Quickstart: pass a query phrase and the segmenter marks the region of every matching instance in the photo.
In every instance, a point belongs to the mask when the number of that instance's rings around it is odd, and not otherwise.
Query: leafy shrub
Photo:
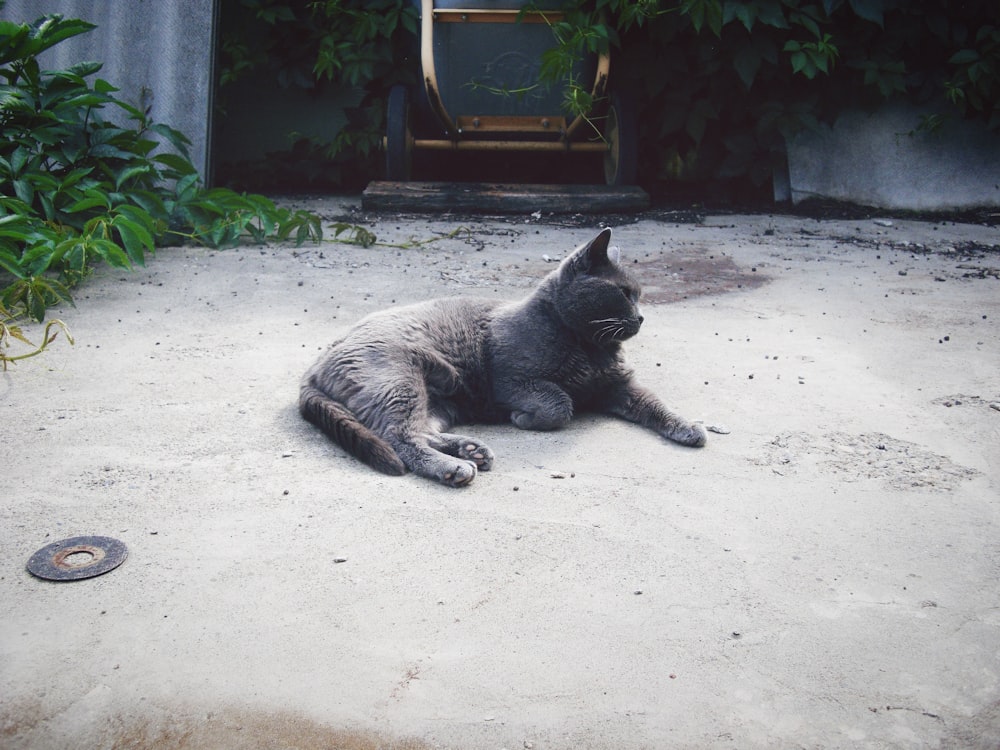
[[[59,42],[92,29],[93,24],[52,14],[28,25],[0,20],[0,298],[7,321],[26,315],[41,322],[48,308],[61,301],[71,301],[69,289],[87,275],[97,260],[123,269],[142,264],[155,247],[188,239],[213,246],[231,246],[246,237],[259,242],[269,237],[301,241],[322,236],[319,219],[309,213],[279,208],[263,196],[241,195],[224,189],[205,189],[188,155],[186,136],[166,125],[149,121],[149,114],[114,97],[115,87],[100,78],[89,84],[86,79],[99,71],[101,64],[85,62],[64,70],[42,71],[36,56]]]

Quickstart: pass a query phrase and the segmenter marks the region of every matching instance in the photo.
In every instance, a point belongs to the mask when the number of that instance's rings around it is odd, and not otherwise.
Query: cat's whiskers
[[[596,343],[601,343],[608,340],[614,340],[622,337],[626,331],[626,324],[624,320],[620,318],[607,318],[603,319],[597,319],[590,321],[593,324],[600,324],[594,334],[594,339]]]

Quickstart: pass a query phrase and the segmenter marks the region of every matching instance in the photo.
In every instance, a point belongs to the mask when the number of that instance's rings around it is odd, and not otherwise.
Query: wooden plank
[[[631,186],[524,184],[486,183],[373,181],[362,193],[362,208],[367,211],[423,212],[458,212],[491,214],[530,213],[538,211],[545,213],[607,213],[639,211],[649,207],[649,195],[639,187]]]

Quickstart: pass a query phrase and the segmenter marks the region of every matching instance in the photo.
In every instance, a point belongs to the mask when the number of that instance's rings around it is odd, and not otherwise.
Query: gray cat
[[[707,439],[704,429],[673,414],[650,392],[636,384],[622,357],[621,342],[637,334],[643,319],[638,310],[639,286],[619,263],[618,248],[608,248],[612,230],[606,228],[593,240],[579,247],[545,278],[531,295],[517,303],[469,298],[438,299],[372,314],[361,321],[330,347],[302,380],[299,405],[303,417],[323,430],[346,451],[381,472],[399,476],[408,470],[453,487],[467,486],[479,472],[491,470],[495,454],[477,439],[446,432],[454,424],[513,422],[519,429],[552,430],[567,425],[575,411],[607,412],[656,431],[663,437],[688,446],[702,446]]]

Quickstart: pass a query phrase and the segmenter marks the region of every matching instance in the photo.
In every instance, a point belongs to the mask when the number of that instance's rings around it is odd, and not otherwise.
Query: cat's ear
[[[592,272],[604,266],[617,265],[620,259],[620,250],[616,247],[609,247],[612,231],[609,227],[599,233],[593,240],[578,247],[567,260],[568,267],[575,273],[585,273]]]

